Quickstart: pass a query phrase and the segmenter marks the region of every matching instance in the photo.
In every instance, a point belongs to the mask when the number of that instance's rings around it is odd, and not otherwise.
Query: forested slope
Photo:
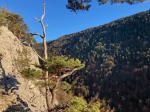
[[[89,99],[94,98],[98,98],[102,100],[105,106],[104,108],[108,110],[110,109],[119,112],[150,112],[150,51],[150,10],[125,18],[115,21],[105,25],[92,28],[76,33],[64,36],[52,42],[48,42],[49,50],[49,54],[55,54],[59,55],[61,54],[73,57],[78,58],[86,65],[85,69],[79,72],[73,77],[68,78],[67,80],[72,83],[73,88],[75,95],[81,95]],[[41,50],[41,46],[37,49]]]

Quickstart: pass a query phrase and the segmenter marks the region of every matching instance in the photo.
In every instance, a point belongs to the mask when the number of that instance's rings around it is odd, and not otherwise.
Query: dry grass
[[[16,101],[16,96],[14,95],[2,95],[0,92],[0,112],[3,112],[5,110]]]

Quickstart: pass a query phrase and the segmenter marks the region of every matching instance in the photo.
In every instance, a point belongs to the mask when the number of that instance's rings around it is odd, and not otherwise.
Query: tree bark
[[[54,107],[58,105],[58,101],[56,95],[56,93],[57,89],[50,89],[50,92],[52,96],[51,103],[51,109],[56,108]]]
[[[46,93],[46,101],[48,112],[50,112],[53,107],[52,105],[52,101],[53,97],[52,99],[53,96],[49,88],[49,84],[48,86],[49,82],[49,74],[47,70],[45,72],[45,81],[46,87],[45,85]],[[44,53],[44,59],[47,60],[48,58],[47,44],[46,41],[46,33],[43,39],[43,43]],[[47,67],[46,69],[48,69]]]
[[[45,26],[43,21],[45,17],[46,13],[46,2],[47,1],[43,0],[43,15],[41,17],[40,21],[39,21],[42,27],[43,33],[44,34],[40,36],[43,40],[43,46],[44,52],[43,50],[44,54],[44,60],[47,61],[48,57],[47,43],[46,40],[46,26]],[[45,93],[46,97],[46,101],[47,107],[48,112],[51,112],[52,107],[53,109],[52,102],[53,97],[52,99],[53,96],[52,93],[49,88],[49,74],[47,68],[48,70],[47,64],[46,66],[46,70],[44,71],[45,73],[45,89],[46,95]]]

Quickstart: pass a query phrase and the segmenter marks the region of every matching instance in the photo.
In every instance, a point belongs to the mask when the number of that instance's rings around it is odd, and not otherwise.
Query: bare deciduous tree
[[[50,112],[52,108],[53,109],[57,104],[58,106],[58,102],[56,96],[56,91],[57,91],[60,84],[63,79],[71,75],[76,71],[84,67],[85,66],[78,61],[79,60],[75,60],[73,61],[78,63],[78,64],[72,68],[68,70],[64,69],[63,70],[59,68],[58,72],[59,71],[61,72],[55,73],[55,77],[57,77],[57,79],[53,88],[51,88],[49,83],[51,79],[49,79],[53,76],[52,75],[48,70],[50,66],[48,64],[48,54],[46,38],[46,24],[45,26],[44,21],[46,14],[46,2],[47,1],[43,0],[43,13],[40,19],[36,19],[40,24],[42,28],[42,32],[43,32],[42,34],[38,33],[30,33],[35,36],[40,36],[38,37],[42,38],[43,42],[42,41],[43,45],[43,51],[44,55],[43,57],[41,56],[34,50],[39,58],[44,64],[39,66],[41,67],[39,68],[42,68],[44,74],[45,88],[45,93],[47,108],[48,112]]]

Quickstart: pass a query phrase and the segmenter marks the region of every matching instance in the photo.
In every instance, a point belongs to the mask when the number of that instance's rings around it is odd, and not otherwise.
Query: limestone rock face
[[[10,83],[9,86],[14,86],[18,87],[18,89],[17,91],[16,89],[14,94],[26,103],[32,112],[45,112],[46,108],[46,103],[45,98],[41,93],[39,89],[35,86],[34,85],[32,81],[29,81],[23,78],[18,71],[17,67],[16,66],[16,61],[20,55],[18,51],[23,51],[21,50],[26,49],[30,52],[28,55],[29,59],[30,57],[30,62],[31,66],[36,63],[38,64],[39,62],[38,58],[36,54],[31,47],[23,45],[20,41],[16,36],[14,36],[12,32],[7,29],[9,28],[4,27],[0,27],[0,79],[4,78],[4,74],[6,78],[7,77],[8,77],[7,81],[4,82],[6,83]]]

